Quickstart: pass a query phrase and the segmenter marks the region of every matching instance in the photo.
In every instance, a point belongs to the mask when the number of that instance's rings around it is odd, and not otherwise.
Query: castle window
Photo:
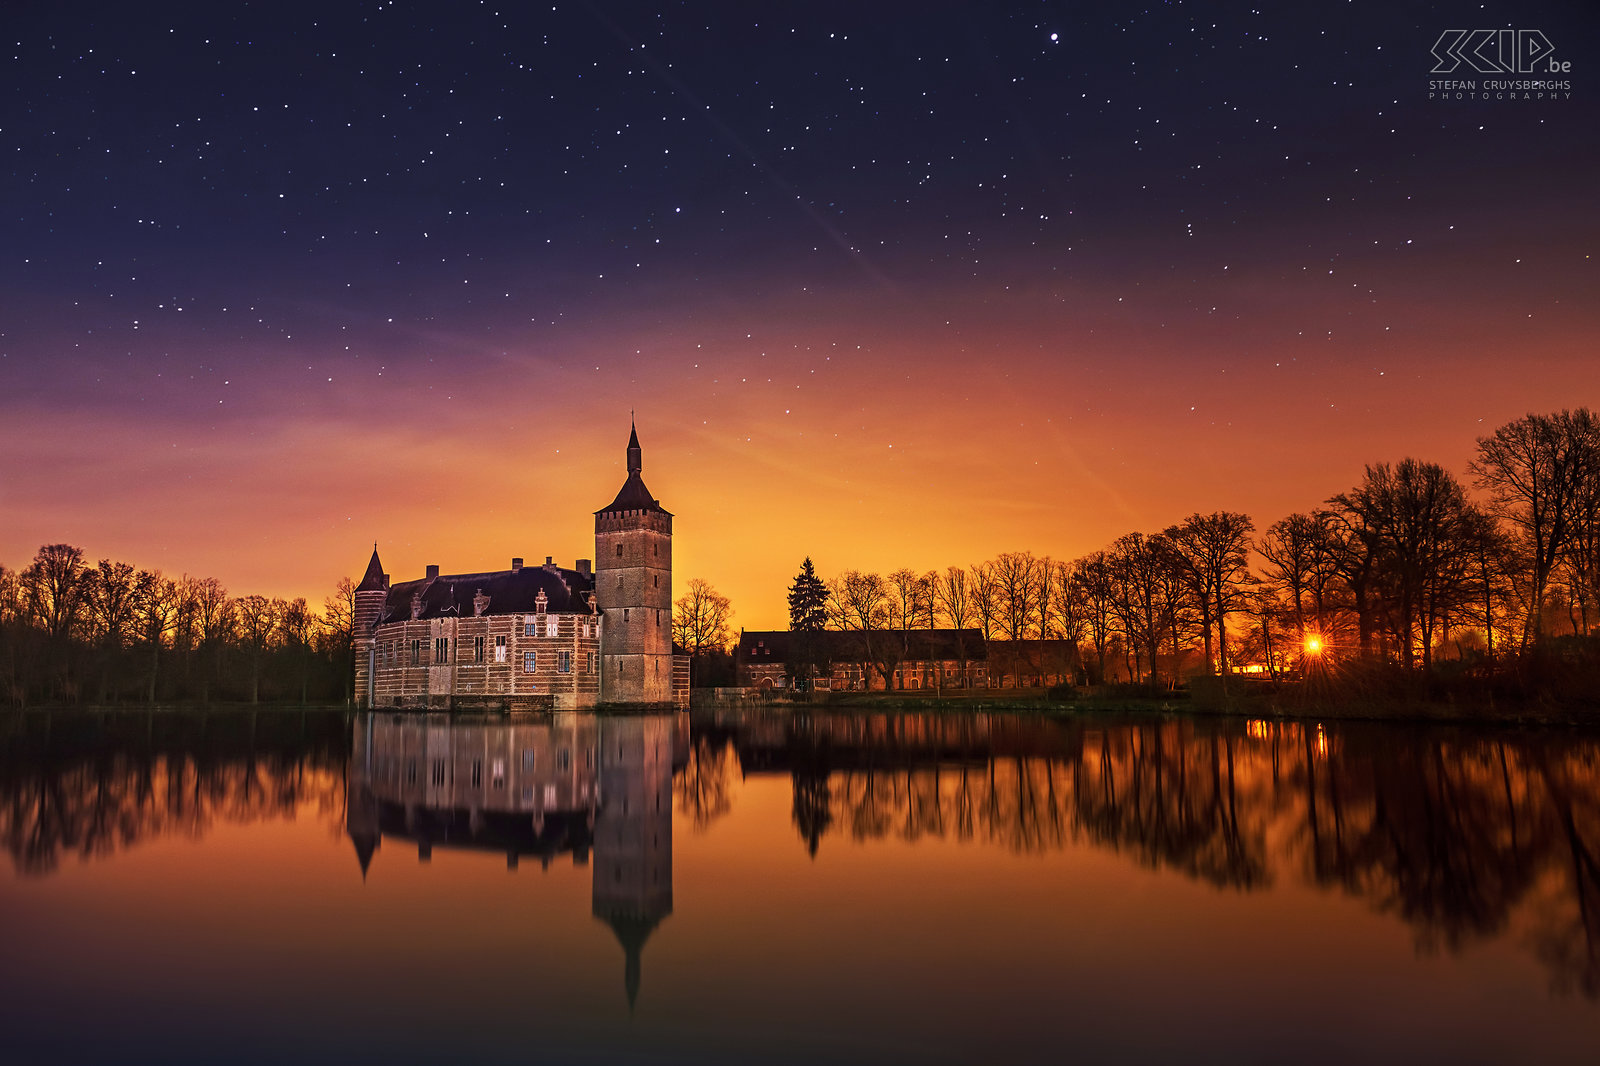
[[[659,575],[652,575],[652,588],[659,588]]]
[[[495,637],[495,654],[494,661],[497,663],[505,663],[507,659],[506,637],[502,634]]]
[[[535,651],[526,651],[524,654],[524,673],[535,673],[537,666],[537,655]]]
[[[623,553],[623,547],[621,544],[617,544],[616,553],[617,557],[622,557]]]
[[[477,635],[474,639],[474,663],[483,663],[485,659],[485,638]]]
[[[558,636],[559,617],[552,616],[547,619],[546,636],[550,637],[554,637]]]
[[[558,653],[558,672],[564,674],[570,674],[572,671],[572,654],[570,650],[563,650]]]
[[[624,622],[627,622],[629,619],[629,609],[624,608]]]
[[[588,668],[587,672],[592,673],[597,673],[597,668],[596,661],[597,657],[597,653],[591,651],[588,655]]]
[[[434,663],[441,664],[448,662],[449,650],[449,637],[437,637],[434,643]]]
[[[537,637],[537,622],[533,620],[528,620],[525,624],[525,637]]]
[[[422,643],[421,639],[413,639],[411,643],[411,648],[410,663],[413,667],[419,665],[421,660],[421,649]]]

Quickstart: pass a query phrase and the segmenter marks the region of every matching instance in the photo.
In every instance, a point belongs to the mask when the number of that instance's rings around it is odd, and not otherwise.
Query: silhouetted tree
[[[1543,630],[1542,613],[1545,591],[1557,563],[1578,532],[1585,498],[1600,477],[1600,421],[1586,408],[1549,415],[1527,415],[1478,440],[1478,454],[1469,467],[1479,487],[1489,490],[1496,514],[1516,529],[1528,554],[1528,611],[1523,632],[1523,645],[1539,640]]]
[[[817,576],[811,559],[807,556],[788,591],[789,623],[790,632],[786,672],[792,684],[803,691],[809,689],[813,678],[828,675],[831,665],[826,641],[820,635],[827,625],[829,592],[825,583]]]
[[[690,655],[692,672],[697,676],[701,662],[708,653],[726,648],[730,638],[729,624],[733,613],[730,599],[716,592],[704,579],[694,578],[688,584],[686,593],[675,602],[672,617],[673,639]]]
[[[1215,666],[1223,675],[1229,672],[1226,619],[1237,603],[1239,590],[1252,580],[1247,567],[1247,556],[1253,524],[1248,516],[1232,512],[1216,512],[1210,515],[1193,514],[1180,525],[1169,528],[1164,535],[1181,564],[1189,587],[1199,605],[1205,630],[1204,639],[1208,670],[1212,668],[1213,652],[1211,637],[1214,626],[1216,635]]]

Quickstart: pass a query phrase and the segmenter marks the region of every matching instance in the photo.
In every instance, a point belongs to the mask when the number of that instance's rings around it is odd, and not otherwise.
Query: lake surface
[[[417,716],[232,712],[0,716],[0,833],[10,860],[0,874],[0,1058],[7,1062],[1027,1062],[1594,1062],[1600,1059],[1600,740],[1573,733],[1114,717],[1054,721],[1001,715],[754,715],[612,718],[567,714],[472,720]]]

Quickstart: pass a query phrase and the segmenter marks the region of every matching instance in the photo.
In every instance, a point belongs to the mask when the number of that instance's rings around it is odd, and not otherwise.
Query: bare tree
[[[1212,663],[1213,649],[1211,638],[1213,625],[1216,632],[1215,665],[1223,675],[1229,671],[1226,618],[1238,602],[1239,590],[1252,580],[1246,564],[1250,533],[1255,529],[1248,515],[1231,512],[1216,512],[1210,515],[1193,514],[1180,525],[1169,528],[1165,533],[1183,567],[1188,584],[1199,605],[1206,628],[1205,641],[1208,669]]]
[[[733,613],[731,601],[718,593],[706,580],[696,578],[689,581],[684,595],[674,602],[672,617],[672,634],[674,642],[680,645],[690,656],[692,669],[698,674],[702,658],[708,653],[726,650],[730,639],[730,621]]]
[[[1577,531],[1582,500],[1600,474],[1600,423],[1586,408],[1549,415],[1527,415],[1478,440],[1478,455],[1469,466],[1478,487],[1489,490],[1496,514],[1518,531],[1529,555],[1528,590],[1529,611],[1523,629],[1523,645],[1539,640],[1543,630],[1542,603],[1552,572]]]
[[[893,608],[889,586],[878,573],[849,570],[839,578],[832,598],[833,606],[842,629],[859,633],[863,657],[863,676],[870,668],[878,670],[886,689],[893,688],[893,677],[898,658],[895,652],[896,640],[885,633],[893,616]]]
[[[84,572],[86,617],[90,623],[90,640],[99,646],[99,701],[103,703],[109,699],[112,673],[120,668],[120,660],[134,630],[137,598],[136,571],[131,564],[102,559],[96,568]]]
[[[1456,606],[1472,562],[1471,535],[1479,522],[1467,504],[1461,485],[1441,466],[1408,458],[1392,467],[1384,462],[1367,466],[1363,484],[1335,499],[1341,510],[1358,518],[1360,527],[1375,533],[1375,559],[1391,618],[1391,626],[1404,666],[1414,666],[1419,645],[1424,669],[1431,668],[1433,638],[1440,611]]]
[[[137,611],[140,636],[149,656],[149,667],[146,692],[147,702],[155,703],[161,656],[167,637],[175,624],[180,604],[179,591],[175,582],[165,577],[158,571],[141,571],[136,579],[137,591]]]
[[[251,664],[251,703],[259,703],[261,663],[278,623],[274,602],[259,594],[252,594],[233,600],[234,614],[237,620],[238,630]]]
[[[1093,681],[1097,684],[1104,682],[1107,656],[1111,634],[1115,624],[1114,607],[1116,584],[1112,560],[1105,551],[1092,553],[1078,562],[1075,575],[1085,608],[1085,623],[1095,654],[1097,670]]]
[[[999,621],[1005,638],[1018,642],[1028,636],[1030,626],[1035,617],[1038,598],[1038,560],[1029,552],[1007,552],[997,557],[993,564],[993,573],[997,591]]]
[[[968,571],[959,566],[949,566],[943,574],[930,574],[935,613],[943,618],[955,632],[962,687],[967,685],[967,667],[969,652],[966,646],[966,631],[976,621],[976,612],[968,579]]]
[[[53,674],[58,695],[76,695],[71,675],[69,638],[83,611],[86,592],[82,549],[66,544],[41,546],[33,562],[20,577],[24,601],[32,617],[38,620],[48,639],[49,662],[46,669]]]
[[[994,633],[1000,627],[1001,599],[994,564],[985,562],[971,566],[969,583],[975,616],[986,644],[993,639]]]
[[[222,657],[227,637],[231,635],[236,615],[233,602],[222,583],[215,578],[194,579],[189,591],[194,607],[194,615],[202,661],[201,674],[201,699],[203,703],[210,700],[212,682],[222,675]],[[209,668],[204,661],[209,650]]]
[[[352,659],[354,646],[354,591],[357,583],[348,577],[342,577],[336,586],[334,594],[325,599],[322,615],[322,620],[331,646],[332,656],[344,679],[346,703],[351,700],[353,679]]]

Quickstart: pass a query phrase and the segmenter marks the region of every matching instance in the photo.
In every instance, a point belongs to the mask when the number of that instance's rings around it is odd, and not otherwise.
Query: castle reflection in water
[[[829,862],[842,842],[973,842],[996,855],[1092,849],[1265,901],[1279,888],[1314,887],[1405,923],[1420,954],[1474,955],[1473,948],[1498,943],[1536,963],[1552,993],[1600,1001],[1600,737],[1590,731],[1112,716],[1053,719],[1007,715],[738,712],[687,716],[603,717],[578,712],[482,718],[332,712],[234,711],[33,712],[0,717],[0,843],[19,882],[56,877],[72,857],[101,866],[87,881],[111,899],[133,892],[142,868],[107,861],[161,837],[203,841],[220,828],[312,815],[352,841],[359,864],[340,865],[339,878],[381,877],[385,864],[446,848],[495,852],[512,865],[561,858],[590,866],[592,913],[614,931],[623,949],[628,997],[639,994],[641,950],[673,909],[673,811],[692,834],[713,833],[722,818],[750,816],[739,845],[771,860],[731,868],[724,853],[702,858],[701,882],[758,894],[773,886],[749,880],[751,870],[781,869],[783,854],[799,847]],[[251,862],[252,879],[269,885],[281,850],[188,851],[198,871],[228,860]],[[788,818],[738,809],[748,788],[789,787]],[[205,893],[204,882],[179,863],[168,894]],[[1008,899],[1018,874],[998,860],[989,891]],[[773,917],[784,925],[822,919],[803,911]],[[864,852],[859,878],[884,876]]]
[[[672,786],[674,767],[683,765],[688,749],[688,715],[599,716],[575,712],[472,719],[446,715],[367,713],[354,718],[345,825],[365,877],[384,840],[414,842],[420,862],[430,860],[436,847],[501,852],[512,869],[529,857],[546,864],[561,854],[592,868],[592,914],[612,928],[625,953],[625,988],[631,1006],[639,993],[642,949],[653,931],[672,911]]]

